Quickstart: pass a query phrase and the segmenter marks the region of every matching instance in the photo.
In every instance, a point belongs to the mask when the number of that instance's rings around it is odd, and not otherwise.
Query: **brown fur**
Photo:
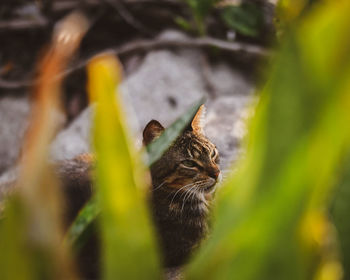
[[[206,236],[208,229],[208,225],[207,218],[210,204],[215,186],[220,174],[218,163],[218,153],[215,146],[201,132],[198,120],[203,110],[200,110],[189,128],[184,131],[184,132],[151,168],[152,182],[153,187],[151,198],[151,205],[154,219],[161,247],[164,257],[164,265],[167,267],[174,267],[182,265],[187,261],[194,249],[198,247],[202,239]],[[155,135],[159,136],[162,127],[158,122],[152,121],[152,126],[146,126],[144,134],[149,135],[153,134],[148,129],[157,129]],[[149,144],[149,139],[143,141]]]

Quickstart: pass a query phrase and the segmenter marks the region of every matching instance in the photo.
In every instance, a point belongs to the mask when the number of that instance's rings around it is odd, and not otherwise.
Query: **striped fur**
[[[152,183],[153,187],[151,195],[151,203],[152,211],[160,243],[164,258],[164,265],[167,267],[176,267],[184,264],[206,235],[208,230],[208,224],[207,220],[209,212],[211,200],[220,174],[218,152],[214,144],[209,141],[199,130],[189,127],[173,144],[157,162],[151,167]],[[151,131],[145,131],[143,135],[151,135]],[[160,133],[160,126],[157,127],[157,138]]]

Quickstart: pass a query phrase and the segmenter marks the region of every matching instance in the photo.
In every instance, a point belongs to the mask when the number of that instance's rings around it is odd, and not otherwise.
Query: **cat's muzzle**
[[[209,178],[206,183],[203,187],[205,192],[207,193],[212,192],[215,190],[215,186],[217,182],[218,181],[212,178]]]

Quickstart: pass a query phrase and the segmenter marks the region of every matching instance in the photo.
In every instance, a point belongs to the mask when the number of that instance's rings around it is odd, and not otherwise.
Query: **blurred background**
[[[219,149],[225,179],[216,197],[212,220],[212,234],[190,262],[184,273],[187,279],[310,279],[327,280],[350,279],[350,221],[348,217],[350,209],[350,129],[350,77],[350,23],[349,19],[350,5],[348,1],[306,0],[100,0],[44,0],[40,1],[2,0],[0,7],[0,200],[11,191],[10,184],[18,175],[16,164],[24,149],[36,163],[44,163],[46,159],[36,142],[49,147],[47,152],[51,161],[69,159],[91,150],[90,132],[94,107],[88,103],[87,82],[105,83],[118,90],[124,101],[123,105],[117,102],[114,109],[104,105],[116,117],[110,120],[100,110],[102,120],[119,128],[104,133],[102,122],[94,124],[101,130],[94,135],[106,157],[102,162],[111,183],[114,173],[123,176],[120,165],[135,160],[128,148],[123,122],[124,115],[136,143],[140,148],[142,129],[149,120],[155,119],[168,126],[181,116],[188,116],[188,109],[202,97],[206,97],[205,133]],[[58,221],[55,210],[59,209],[59,201],[52,209],[44,186],[49,173],[42,165],[33,166],[24,161],[20,184],[26,191],[17,202],[14,198],[0,223],[0,239],[11,242],[0,243],[0,249],[8,254],[0,255],[0,272],[8,272],[8,279],[37,279],[38,275],[55,275],[54,279],[66,279],[50,270],[52,262],[56,270],[72,272],[68,259],[57,248],[64,234],[55,239],[46,229]],[[111,228],[118,238],[105,241],[112,249],[106,256],[105,279],[115,279],[124,275],[151,279],[160,274],[148,218],[143,211],[144,202],[138,195],[138,183],[124,180],[135,189],[123,195],[141,207],[134,211],[132,207],[116,213],[108,198],[119,192],[105,182],[106,196],[102,205],[113,218],[100,226],[106,233]],[[67,16],[77,11],[84,15],[89,25],[72,58],[68,61],[62,53],[57,68],[50,68],[41,61],[45,54],[55,53],[53,34],[62,29]],[[34,140],[25,149],[22,144],[29,126],[33,100],[44,102],[45,90],[38,88],[47,69],[62,79],[61,108],[54,121],[45,123],[45,107],[36,107],[40,122],[32,119],[37,128],[61,127],[43,132],[44,141],[40,143],[40,130],[28,129]],[[87,78],[86,67],[93,64],[93,58],[105,54],[118,55],[123,69],[122,82],[108,80],[108,73],[96,71]],[[103,148],[110,138],[123,140],[124,158],[119,158],[112,146]],[[135,271],[132,263],[123,261],[123,256],[130,254],[143,270]],[[141,229],[148,233],[134,244],[131,237]],[[17,264],[27,269],[29,277],[18,273]],[[137,222],[120,224],[126,217],[134,217]],[[116,255],[120,258],[117,267],[109,265]],[[122,224],[131,234],[117,232]],[[50,256],[50,261],[41,263],[43,256]],[[135,168],[130,168],[128,174],[138,174]],[[140,249],[146,243],[149,255]],[[43,209],[49,210],[47,217],[42,216]],[[46,88],[56,93],[55,86]]]
[[[65,1],[7,1],[3,0],[0,7],[0,105],[0,172],[2,173],[16,162],[30,109],[29,98],[36,76],[36,63],[50,41],[55,24],[65,16],[75,10],[83,11],[91,22],[91,27],[82,42],[78,52],[64,74],[64,129],[57,137],[53,144],[53,156],[57,159],[66,159],[89,150],[89,114],[86,90],[86,76],[84,67],[91,56],[110,50],[117,51],[124,67],[124,80],[121,91],[126,95],[134,110],[140,131],[150,119],[157,119],[166,127],[178,117],[194,102],[204,95],[207,99],[207,134],[218,146],[222,156],[224,166],[237,157],[239,143],[245,132],[244,120],[249,114],[245,108],[254,100],[253,96],[259,76],[259,65],[263,62],[275,37],[273,19],[275,6],[272,1],[214,1],[210,0],[198,1],[147,0]]]

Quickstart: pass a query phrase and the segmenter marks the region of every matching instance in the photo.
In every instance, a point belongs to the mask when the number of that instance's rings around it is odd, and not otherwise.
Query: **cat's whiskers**
[[[184,204],[189,198],[194,199],[196,195],[200,195],[200,199],[198,196],[198,198],[207,205],[208,205],[204,196],[205,190],[203,187],[211,180],[206,179],[206,180],[197,181],[193,183],[188,184],[175,191],[170,193],[167,197],[167,198],[172,194],[175,192],[169,204],[171,206],[173,202],[178,193],[183,190],[183,191],[180,196],[179,199],[184,196],[182,205],[182,210],[184,205]]]
[[[184,199],[185,199],[188,193],[192,193],[192,189],[193,191],[194,187],[199,186],[197,185],[203,181],[197,181],[199,182],[195,182],[192,184],[193,186],[187,190],[184,191],[182,195],[181,193],[180,199],[183,195],[185,195]]]
[[[194,192],[191,191],[196,188],[197,188],[197,184],[196,184],[188,190],[186,190],[186,194],[183,200],[182,206],[181,209],[181,214],[183,211],[183,209],[186,201]]]
[[[209,203],[205,198],[205,190],[203,189],[200,190],[201,200],[204,204],[207,210],[208,205],[209,207]]]
[[[189,187],[189,188],[196,183],[191,183],[189,184],[188,184],[182,187],[176,191],[170,203],[170,205],[171,205],[177,194],[182,190],[187,187]],[[168,196],[169,198],[169,195]]]
[[[188,198],[190,202],[192,200],[193,200],[198,193],[197,192],[199,191],[198,186],[196,186],[194,191],[191,191],[191,193]],[[193,205],[191,204],[191,209],[194,210],[196,210],[192,207]]]
[[[192,194],[190,199],[194,199],[196,195],[198,195],[197,191],[198,192],[200,193],[201,191],[201,189],[197,186],[196,190],[192,193],[194,194]]]
[[[185,197],[184,197],[181,209],[181,213],[183,212],[184,206],[187,200],[191,198],[192,199],[194,199],[197,194],[198,196],[198,192],[201,192],[201,187],[207,183],[208,183],[208,180],[202,180],[194,183],[196,184],[188,190],[185,191],[186,193]],[[203,202],[207,205],[205,201],[204,196],[203,197],[201,200]],[[194,190],[196,191],[193,191]]]
[[[192,188],[193,190],[196,186],[196,183],[193,183],[193,187],[192,185],[188,190],[183,191],[185,192],[180,196],[180,199],[183,195],[184,197],[183,201],[184,200],[185,200],[187,196],[187,195],[192,193]]]
[[[164,180],[161,184],[151,191],[153,192],[157,190],[161,187],[167,182],[165,181]]]

